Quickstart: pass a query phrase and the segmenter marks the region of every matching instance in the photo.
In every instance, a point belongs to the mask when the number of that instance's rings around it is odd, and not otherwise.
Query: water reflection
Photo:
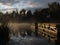
[[[37,40],[41,41],[41,37],[39,38],[35,37],[35,23],[8,23],[8,26],[10,30],[10,35],[9,33],[10,39],[10,41],[16,43],[16,42],[20,42],[22,40]],[[57,25],[53,23],[49,24],[51,23],[38,23],[38,33],[40,37],[41,35],[45,38],[49,40],[54,41],[56,39],[57,31],[55,28],[57,28],[55,26]],[[49,35],[49,36],[48,37],[48,35]],[[52,39],[52,37],[53,37],[53,38]],[[46,41],[46,40],[45,39],[45,41]]]

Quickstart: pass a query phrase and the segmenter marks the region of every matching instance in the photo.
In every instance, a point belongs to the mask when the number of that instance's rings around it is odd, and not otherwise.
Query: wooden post
[[[60,43],[60,24],[58,24],[56,25],[57,31],[57,40],[55,40],[56,45],[59,45]]]
[[[38,36],[38,24],[39,23],[35,22],[35,36]]]

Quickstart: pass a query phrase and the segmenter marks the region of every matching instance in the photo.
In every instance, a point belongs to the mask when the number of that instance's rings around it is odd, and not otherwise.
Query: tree
[[[35,21],[38,21],[38,16],[39,18],[38,14],[39,16],[39,11],[37,10],[36,9],[34,13],[33,13]]]
[[[24,9],[23,8],[20,12],[21,18],[22,19],[24,20],[26,15],[25,14],[26,10]]]
[[[15,17],[16,13],[14,10],[12,13],[12,17],[16,18]]]
[[[2,11],[1,13],[0,11],[0,15],[3,15]]]
[[[49,12],[51,15],[52,20],[53,19],[58,19],[56,20],[60,19],[60,15],[59,17],[60,11],[60,4],[56,2],[51,3],[53,4],[48,4],[49,8]]]
[[[23,8],[20,12],[21,15],[25,15],[26,10],[24,9]]]
[[[31,10],[28,10],[26,15],[28,16],[26,17],[31,17],[32,15],[32,14]]]
[[[18,10],[16,8],[16,15],[18,15]]]
[[[41,10],[39,16],[40,14],[40,17],[41,21],[46,22],[44,21],[48,21],[48,15],[49,17],[48,8],[45,8]]]
[[[50,11],[54,12],[58,10],[60,5],[58,4],[60,3],[54,2],[52,4],[48,4]]]

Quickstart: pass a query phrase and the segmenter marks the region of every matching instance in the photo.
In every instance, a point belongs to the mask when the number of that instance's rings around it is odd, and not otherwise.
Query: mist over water
[[[11,28],[13,30],[18,30],[18,28],[21,29],[25,29],[23,28],[27,29],[25,28],[30,28],[30,25],[32,24],[28,23],[10,23],[8,24],[9,28]]]

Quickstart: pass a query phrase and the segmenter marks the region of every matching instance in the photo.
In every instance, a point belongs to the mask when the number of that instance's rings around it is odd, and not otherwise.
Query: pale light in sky
[[[13,8],[23,9],[24,8],[43,8],[48,7],[48,3],[55,2],[55,1],[60,3],[60,0],[0,0],[0,9],[4,9]]]

